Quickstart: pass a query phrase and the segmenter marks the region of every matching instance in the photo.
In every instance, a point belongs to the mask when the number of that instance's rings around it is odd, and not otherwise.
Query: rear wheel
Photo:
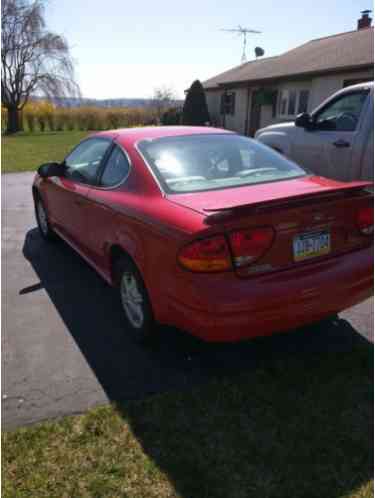
[[[120,300],[127,324],[127,328],[133,340],[138,343],[142,343],[149,342],[156,338],[155,328],[155,323],[150,302],[149,297],[142,278],[138,270],[132,261],[125,257],[121,257],[116,264],[116,282],[119,290]]]
[[[56,237],[53,231],[50,226],[46,209],[40,195],[35,196],[35,211],[38,228],[41,235],[45,240],[54,240]]]

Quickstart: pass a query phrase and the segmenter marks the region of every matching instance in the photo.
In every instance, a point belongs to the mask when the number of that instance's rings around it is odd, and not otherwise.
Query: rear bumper
[[[353,253],[303,266],[297,269],[289,270],[256,278],[242,279],[228,275],[226,282],[211,281],[207,278],[196,278],[186,283],[183,303],[178,299],[179,293],[167,297],[167,313],[162,321],[188,331],[207,341],[236,341],[285,331],[315,322],[342,311],[364,300],[373,295],[373,247],[353,252]]]

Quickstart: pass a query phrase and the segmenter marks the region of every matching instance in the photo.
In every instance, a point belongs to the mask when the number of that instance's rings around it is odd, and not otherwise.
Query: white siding
[[[339,73],[334,75],[326,75],[306,80],[292,80],[280,83],[277,87],[279,97],[282,90],[286,90],[293,89],[298,91],[304,89],[309,90],[308,113],[313,110],[327,98],[337,91],[343,88],[344,80],[361,79],[373,79],[373,71],[367,70],[368,71]],[[231,91],[235,91],[236,95],[234,115],[225,115],[225,128],[241,133],[245,133],[248,88],[243,87],[231,88]],[[211,118],[217,126],[223,126],[223,117],[220,113],[220,108],[221,96],[224,91],[223,89],[206,91],[207,102]],[[262,105],[261,110],[260,127],[264,127],[273,124],[293,120],[294,116],[278,116],[278,101],[276,116],[272,118],[272,106],[268,105]]]
[[[274,123],[277,122],[277,118],[272,117],[272,106],[270,105],[262,105],[261,107],[260,128],[262,128]]]
[[[242,133],[244,133],[246,119],[247,101],[247,88],[235,88],[230,90],[235,92],[235,109],[233,115],[229,114],[225,114],[225,128]],[[207,90],[205,93],[210,117],[214,125],[219,126],[223,126],[224,116],[220,114],[221,96],[225,91],[221,89],[219,90]]]
[[[247,97],[248,93],[247,88],[237,88],[230,91],[235,91],[235,110],[233,115],[227,114],[225,116],[225,128],[234,131],[244,134],[246,118],[247,102]]]
[[[208,109],[211,121],[216,125],[221,125],[220,108],[222,90],[210,90],[205,92]]]
[[[369,71],[343,73],[332,75],[321,76],[313,79],[312,82],[312,92],[309,104],[309,111],[311,111],[323,102],[327,98],[337,91],[343,88],[344,82],[346,80],[366,78],[370,80],[373,78],[373,72]]]

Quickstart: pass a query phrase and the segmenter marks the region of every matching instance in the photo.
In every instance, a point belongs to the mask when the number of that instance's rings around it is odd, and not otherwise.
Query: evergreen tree
[[[186,97],[183,108],[183,124],[187,125],[198,126],[202,126],[210,121],[206,99],[204,90],[202,85],[199,80],[194,81],[189,90]]]

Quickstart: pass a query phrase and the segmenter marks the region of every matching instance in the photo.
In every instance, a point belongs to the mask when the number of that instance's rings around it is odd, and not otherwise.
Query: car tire
[[[35,214],[38,228],[40,234],[44,240],[51,241],[56,240],[56,235],[52,229],[49,222],[47,213],[44,202],[42,201],[41,196],[37,194],[34,201],[35,210]]]
[[[128,257],[124,256],[118,259],[115,264],[115,271],[116,285],[118,289],[122,309],[124,313],[127,326],[127,330],[133,342],[143,345],[154,343],[157,338],[156,326],[148,293],[141,275],[134,263]]]

